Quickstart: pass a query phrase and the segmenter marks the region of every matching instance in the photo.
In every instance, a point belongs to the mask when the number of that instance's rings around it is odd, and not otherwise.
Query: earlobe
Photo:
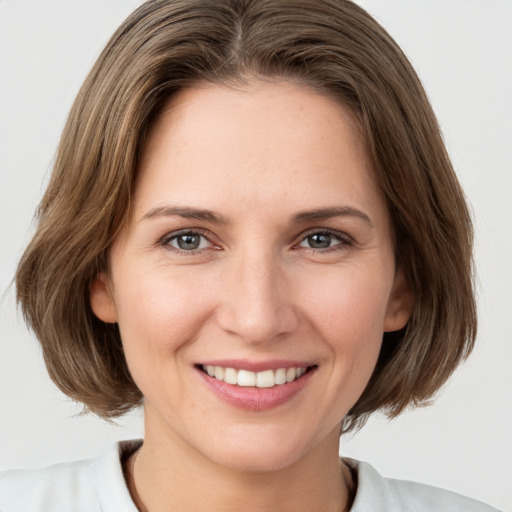
[[[93,280],[90,287],[90,302],[92,310],[97,317],[104,322],[109,323],[116,323],[118,318],[114,300],[108,281],[107,277],[105,272],[100,272]]]
[[[414,303],[414,295],[410,286],[406,281],[401,271],[397,271],[392,291],[388,301],[384,326],[384,332],[390,332],[397,331],[404,328],[412,314]]]

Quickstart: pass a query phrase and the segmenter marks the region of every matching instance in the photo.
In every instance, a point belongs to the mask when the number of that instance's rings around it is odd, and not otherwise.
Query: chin
[[[236,471],[258,473],[279,471],[292,465],[312,449],[314,445],[313,441],[298,438],[290,432],[272,432],[272,429],[265,429],[264,431],[240,434],[233,434],[224,438],[217,444],[213,441],[208,448],[210,458],[220,465]],[[232,442],[226,442],[229,438]]]
[[[215,457],[219,464],[232,470],[243,473],[267,473],[274,472],[285,469],[298,460],[300,454],[285,452],[281,450],[262,450],[257,446],[252,447],[246,447],[242,450],[225,451],[217,457]]]

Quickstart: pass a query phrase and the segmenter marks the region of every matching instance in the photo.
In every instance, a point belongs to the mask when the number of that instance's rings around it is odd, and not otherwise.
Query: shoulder
[[[121,510],[128,512],[136,511],[125,484],[120,459],[121,452],[129,445],[125,443],[118,443],[99,457],[87,460],[63,463],[36,470],[12,470],[0,472],[0,511],[5,512],[79,512],[117,512]]]
[[[446,512],[499,512],[498,510],[481,502],[450,491],[419,483],[386,478],[382,477],[370,464],[350,459],[344,459],[357,476],[357,491],[351,512],[375,512],[379,511],[408,512],[429,512],[433,511]]]
[[[87,507],[92,511],[100,510],[91,467],[92,460],[57,464],[43,469],[33,470],[11,470],[0,473],[0,510],[8,512],[41,512],[45,510],[58,512],[66,510],[83,510]]]

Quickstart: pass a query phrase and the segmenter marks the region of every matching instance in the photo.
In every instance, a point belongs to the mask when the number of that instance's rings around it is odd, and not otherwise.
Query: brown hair
[[[416,297],[413,314],[404,330],[385,334],[380,357],[368,386],[343,423],[345,431],[362,424],[369,414],[381,408],[393,417],[411,403],[418,405],[430,399],[472,348],[477,327],[472,279],[472,225],[465,200],[446,152],[434,114],[418,78],[407,59],[385,30],[361,8],[347,0],[152,0],[140,6],[116,31],[87,77],[72,108],[62,137],[50,183],[39,208],[37,232],[20,261],[16,278],[18,298],[26,319],[40,340],[50,376],[62,391],[104,418],[114,417],[141,403],[142,397],[127,368],[117,325],[103,323],[93,315],[89,302],[89,285],[98,272],[106,269],[108,248],[128,217],[138,163],[146,133],[163,105],[175,91],[202,82],[227,83],[250,76],[266,79],[292,79],[331,95],[350,108],[358,119],[375,176],[387,201],[394,232],[396,261]]]

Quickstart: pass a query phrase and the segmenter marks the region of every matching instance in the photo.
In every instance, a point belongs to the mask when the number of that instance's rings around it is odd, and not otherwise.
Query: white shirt
[[[57,464],[41,470],[13,470],[0,472],[0,512],[138,512],[132,500],[124,479],[121,463],[122,454],[133,450],[138,441],[124,441],[117,444],[97,458],[81,461]],[[482,503],[448,491],[417,483],[384,478],[369,464],[351,459],[344,459],[355,472],[357,476],[357,491],[351,512],[500,512],[494,508]]]

